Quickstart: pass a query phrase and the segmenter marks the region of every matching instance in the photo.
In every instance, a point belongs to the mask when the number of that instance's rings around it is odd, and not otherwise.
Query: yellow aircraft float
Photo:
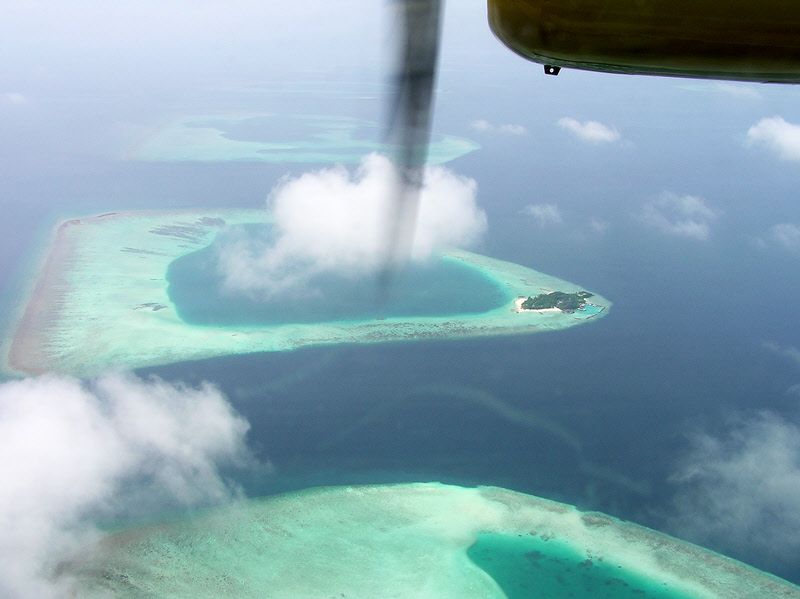
[[[605,72],[764,82],[800,83],[800,4],[795,0],[606,0],[488,0],[488,17],[491,30],[504,45],[525,58],[544,65],[547,74],[557,75],[562,67]]]

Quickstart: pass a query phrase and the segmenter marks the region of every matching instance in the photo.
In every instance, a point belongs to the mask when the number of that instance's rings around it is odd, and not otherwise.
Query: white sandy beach
[[[532,309],[526,309],[521,306],[530,296],[520,296],[514,301],[515,311],[517,313],[525,312],[528,313],[536,313],[559,312],[563,312],[558,308]]]

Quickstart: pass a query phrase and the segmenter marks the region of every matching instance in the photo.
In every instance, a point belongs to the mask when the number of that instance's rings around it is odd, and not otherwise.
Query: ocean
[[[693,536],[675,528],[683,484],[675,477],[699,430],[724,439],[735,421],[766,411],[790,422],[797,422],[800,370],[790,351],[799,338],[797,257],[757,243],[772,221],[789,218],[780,208],[794,198],[790,175],[753,181],[764,163],[750,162],[732,177],[748,182],[712,184],[720,178],[666,176],[663,168],[685,173],[729,131],[711,125],[702,146],[697,131],[689,131],[659,154],[589,159],[586,169],[568,161],[584,152],[553,141],[550,154],[540,149],[556,134],[541,134],[534,140],[488,141],[482,149],[452,161],[447,167],[478,182],[480,203],[488,215],[489,233],[475,251],[541,271],[599,292],[614,303],[611,313],[595,322],[552,333],[467,340],[331,346],[206,360],[140,370],[138,374],[194,384],[207,380],[218,386],[250,423],[249,443],[269,469],[258,475],[233,472],[250,497],[324,485],[435,481],[465,485],[495,485],[607,513],[670,533]],[[8,171],[15,195],[33,200],[9,206],[0,237],[4,285],[10,291],[28,276],[30,261],[21,266],[16,257],[21,247],[32,257],[40,248],[42,223],[64,216],[89,215],[120,209],[171,209],[217,205],[261,208],[269,189],[283,177],[321,167],[317,164],[139,162],[69,156],[60,163],[55,152],[43,157],[52,166],[42,178]],[[641,221],[641,205],[661,193],[666,185],[702,194],[722,212],[711,239],[702,241],[665,234]],[[800,584],[797,559],[696,532],[697,541]],[[532,201],[558,201],[565,216],[559,225],[546,227],[520,213]],[[437,126],[467,137],[471,134],[461,112],[451,106],[439,119]],[[618,176],[625,164],[634,164],[624,181]],[[606,227],[590,228],[590,217],[600,218]],[[562,113],[550,105],[548,119]]]
[[[784,275],[775,268],[744,271],[735,262],[747,257],[711,252],[700,263],[676,256],[627,250],[621,245],[617,252],[605,251],[606,268],[592,271],[563,257],[563,270],[550,254],[541,267],[527,250],[521,257],[511,249],[494,255],[535,267],[601,291],[615,303],[609,315],[595,322],[554,333],[472,340],[403,342],[364,346],[340,346],[224,358],[144,370],[141,374],[194,383],[209,379],[221,387],[251,424],[250,440],[274,469],[270,476],[245,482],[250,496],[324,485],[435,481],[465,485],[495,485],[573,504],[584,510],[596,510],[664,531],[676,508],[673,498],[679,486],[670,478],[689,449],[691,434],[698,428],[724,435],[731,417],[766,409],[792,418],[797,401],[789,390],[796,381],[794,365],[764,348],[766,342],[782,343],[793,323],[793,306],[758,307],[763,289],[786,287]],[[794,570],[763,556],[732,552],[732,547],[718,546],[719,550],[797,581]],[[495,227],[491,238],[505,238]],[[737,270],[748,282],[734,280]]]

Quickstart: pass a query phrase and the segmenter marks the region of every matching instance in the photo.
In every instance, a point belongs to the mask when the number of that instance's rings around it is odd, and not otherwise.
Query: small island
[[[584,307],[588,298],[594,295],[586,291],[581,291],[574,293],[567,293],[559,291],[554,291],[544,294],[538,295],[534,297],[529,297],[521,303],[521,309],[526,310],[539,310],[556,308],[567,313],[571,313]]]

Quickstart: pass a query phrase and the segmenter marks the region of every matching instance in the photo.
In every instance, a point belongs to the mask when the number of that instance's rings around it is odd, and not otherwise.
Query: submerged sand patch
[[[307,324],[285,324],[270,326],[220,326],[188,324],[180,318],[167,293],[166,269],[174,259],[210,245],[219,230],[228,225],[270,222],[266,211],[229,209],[162,212],[123,212],[66,221],[56,229],[49,254],[26,303],[8,351],[6,369],[13,373],[32,374],[52,371],[86,377],[110,369],[131,369],[220,356],[266,351],[286,351],[312,345],[451,338],[532,333],[566,328],[606,314],[611,303],[596,294],[591,301],[605,307],[602,314],[550,312],[516,312],[514,299],[555,289],[570,293],[582,290],[577,285],[510,263],[460,250],[443,252],[443,258],[480,271],[506,293],[508,302],[484,313],[418,317],[391,317],[380,320],[354,320]]]
[[[571,506],[494,487],[465,488],[434,483],[379,486],[322,488],[236,504],[201,515],[169,523],[131,529],[110,536],[98,548],[57,568],[61,576],[74,577],[75,597],[93,597],[106,592],[115,597],[202,598],[281,597],[371,599],[382,597],[441,599],[506,599],[500,583],[468,556],[469,549],[486,533],[535,542],[540,549],[522,558],[543,561],[556,553],[563,558],[565,580],[571,576],[566,568],[582,572],[581,597],[657,597],[661,599],[703,599],[800,598],[800,588],[731,559],[640,526],[597,513],[584,513]],[[538,573],[529,579],[530,597],[555,596],[543,591]]]

